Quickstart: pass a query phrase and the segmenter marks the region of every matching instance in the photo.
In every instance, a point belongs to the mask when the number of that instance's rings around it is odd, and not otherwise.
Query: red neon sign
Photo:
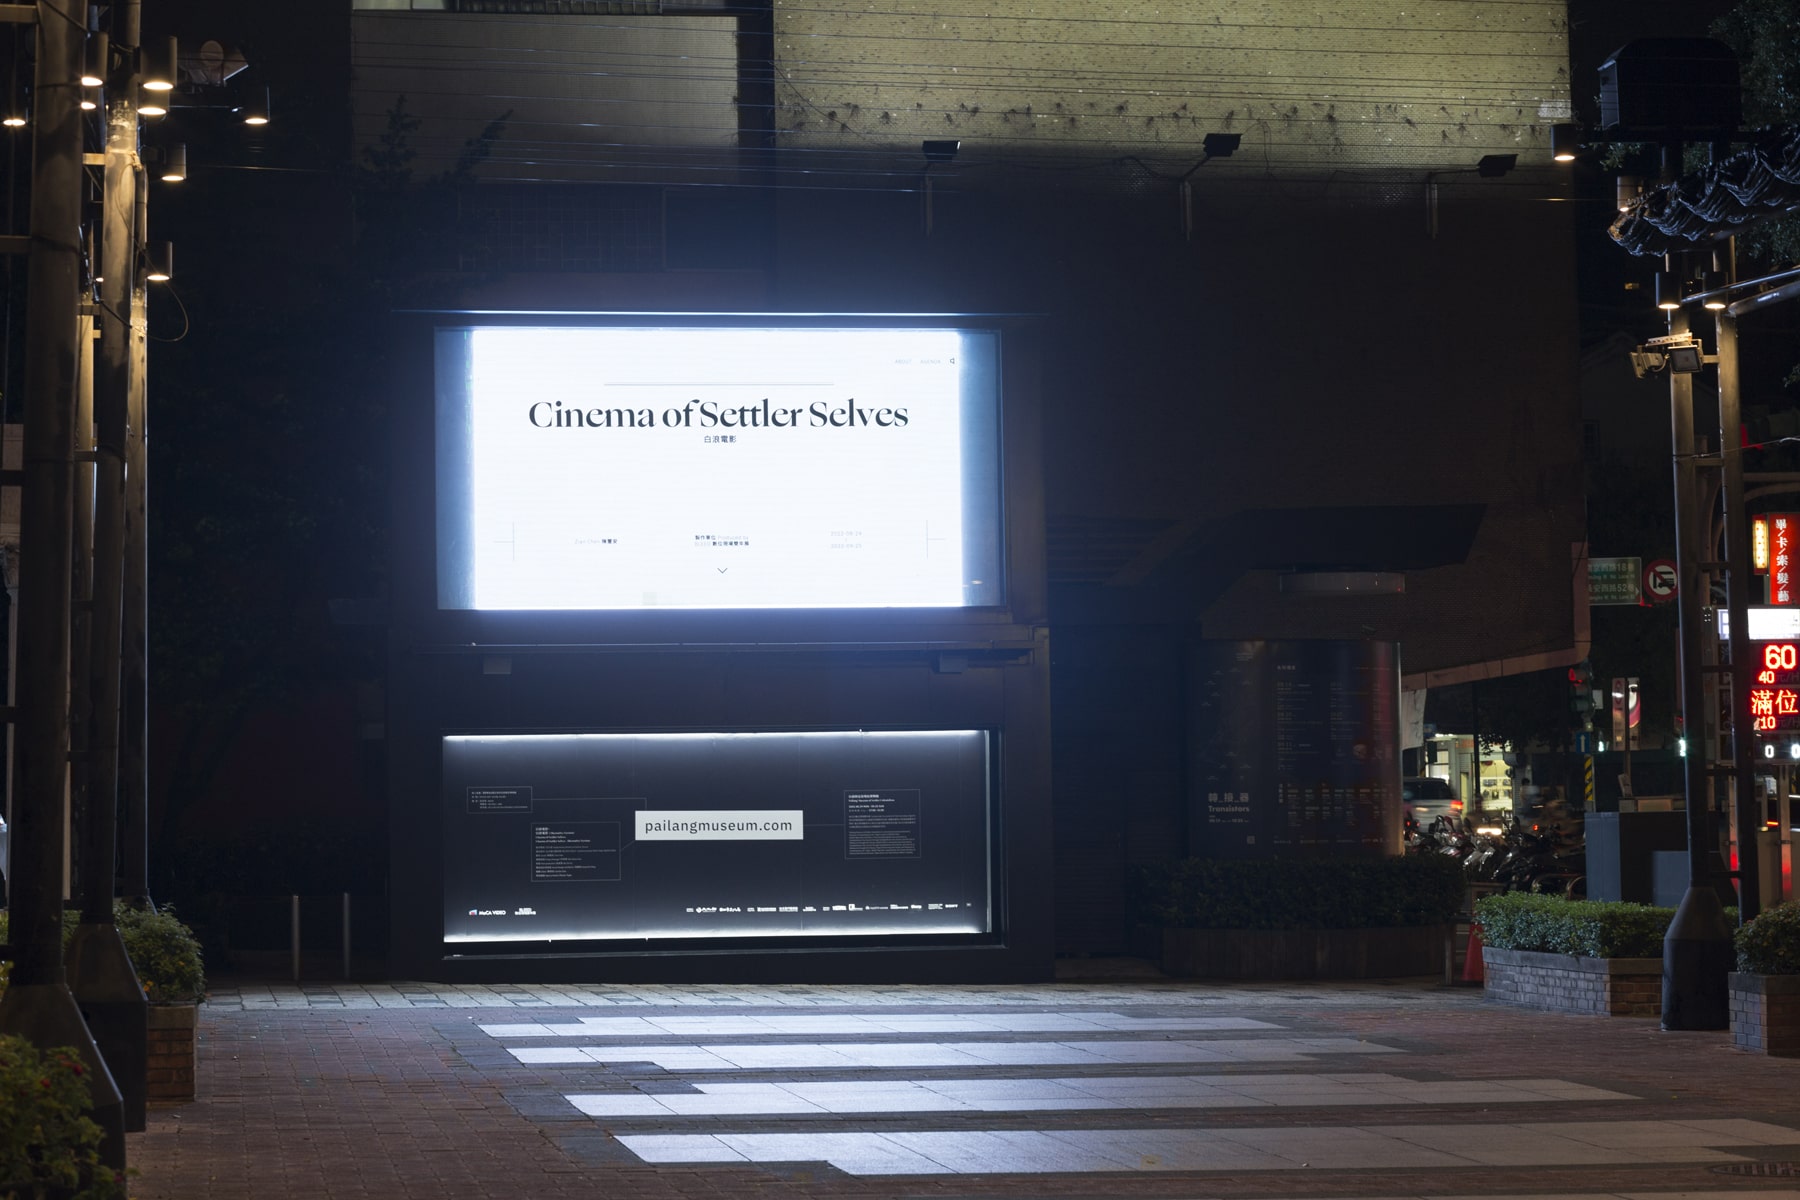
[[[1793,514],[1772,514],[1768,518],[1769,530],[1769,603],[1773,605],[1788,605],[1796,603],[1796,586],[1800,581],[1796,576],[1795,552],[1800,549],[1796,544],[1800,539],[1800,518]]]

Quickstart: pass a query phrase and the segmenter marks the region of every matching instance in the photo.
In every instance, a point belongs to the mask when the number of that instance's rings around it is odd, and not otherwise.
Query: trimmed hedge
[[[1138,867],[1132,875],[1133,910],[1139,923],[1179,928],[1256,930],[1349,929],[1419,926],[1449,922],[1460,908],[1465,887],[1461,865],[1445,855],[1416,855],[1378,859],[1248,860],[1184,859]]]
[[[1787,901],[1764,911],[1736,931],[1735,935],[1738,969],[1743,972],[1764,975],[1800,975],[1800,906],[1793,901]]]
[[[1662,957],[1664,935],[1674,915],[1674,909],[1626,902],[1596,901],[1572,901],[1549,895],[1515,892],[1483,897],[1476,902],[1475,911],[1485,945],[1504,950],[1536,951],[1595,958]]]

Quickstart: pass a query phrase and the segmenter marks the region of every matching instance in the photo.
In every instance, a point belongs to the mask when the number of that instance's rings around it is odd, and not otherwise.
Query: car
[[[1464,814],[1464,805],[1449,782],[1435,777],[1404,778],[1402,790],[1404,820],[1408,825],[1422,828],[1429,825],[1440,815],[1460,824]]]

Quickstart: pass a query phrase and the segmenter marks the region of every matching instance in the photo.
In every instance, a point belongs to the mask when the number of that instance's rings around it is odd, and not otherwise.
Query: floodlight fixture
[[[6,108],[4,116],[0,118],[0,125],[9,128],[20,128],[26,126],[29,121],[29,111],[22,99],[9,102]]]
[[[1666,357],[1668,370],[1674,373],[1690,374],[1699,372],[1703,368],[1704,362],[1703,352],[1698,342],[1682,345],[1672,345],[1667,348]]]
[[[1237,151],[1241,143],[1242,133],[1213,132],[1204,135],[1202,144],[1203,152],[1207,158],[1220,158],[1229,157]]]
[[[187,159],[185,143],[173,143],[163,151],[163,161],[160,177],[163,182],[183,182],[187,176]]]
[[[1581,142],[1582,130],[1578,125],[1564,123],[1551,126],[1551,156],[1555,162],[1573,162],[1578,156]]]
[[[140,87],[137,109],[138,115],[142,117],[157,117],[166,116],[168,109],[164,94],[150,91]]]
[[[931,140],[922,141],[922,152],[928,163],[953,161],[958,155],[960,148],[960,140]]]
[[[1490,154],[1482,156],[1477,162],[1476,173],[1482,178],[1495,178],[1505,176],[1517,166],[1517,153],[1507,153],[1505,154]]]
[[[84,48],[84,61],[79,81],[82,87],[91,89],[103,87],[110,64],[110,47],[108,34],[103,31],[89,32]]]
[[[178,55],[177,40],[172,36],[148,41],[141,51],[140,63],[141,81],[144,89],[157,92],[171,91],[175,85]]]

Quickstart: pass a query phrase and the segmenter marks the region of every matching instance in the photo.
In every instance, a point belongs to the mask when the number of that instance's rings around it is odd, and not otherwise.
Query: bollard
[[[300,898],[297,893],[290,896],[290,923],[291,965],[293,982],[299,983],[301,976],[301,931]]]

